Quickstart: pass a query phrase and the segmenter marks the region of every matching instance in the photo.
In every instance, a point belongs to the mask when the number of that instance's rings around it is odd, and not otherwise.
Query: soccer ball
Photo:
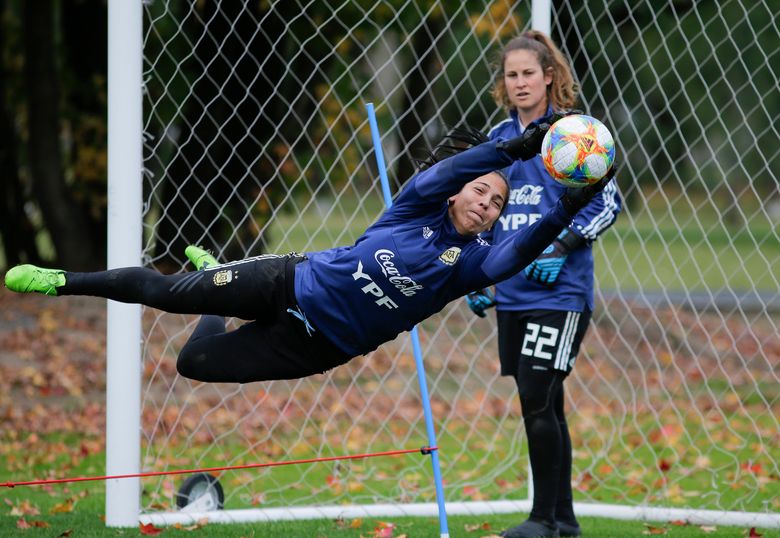
[[[605,125],[595,118],[585,115],[571,115],[564,117],[553,124],[546,134],[543,140],[541,154],[545,168],[556,181],[570,187],[582,187],[596,182],[605,176],[614,161],[615,153],[614,139]]]

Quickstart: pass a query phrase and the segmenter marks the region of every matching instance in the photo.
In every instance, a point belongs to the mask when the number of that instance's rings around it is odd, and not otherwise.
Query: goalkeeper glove
[[[520,136],[499,143],[498,148],[503,150],[511,157],[516,160],[519,159],[525,161],[529,160],[540,154],[543,140],[547,132],[550,128],[551,124],[566,116],[576,114],[583,114],[580,110],[566,110],[555,112],[547,122],[529,125]]]
[[[577,212],[589,203],[596,194],[600,193],[615,176],[615,168],[613,165],[607,173],[604,178],[593,184],[587,185],[583,187],[568,187],[560,200],[567,212],[573,217]]]
[[[497,147],[504,150],[510,157],[516,160],[520,159],[524,161],[532,159],[540,153],[544,137],[550,127],[550,123],[530,124],[521,135],[521,136],[499,142]]]
[[[471,292],[466,295],[466,302],[473,313],[482,318],[486,316],[485,310],[496,305],[496,300],[494,294],[488,287],[479,291]]]
[[[581,115],[585,113],[581,110],[577,109],[561,109],[563,110],[554,111],[550,117],[549,122],[551,125],[555,123],[559,120],[567,116],[574,115]]]
[[[561,233],[543,252],[536,260],[526,267],[524,271],[527,279],[551,286],[555,283],[570,252],[578,248],[586,243],[585,239],[569,229],[565,229]]]

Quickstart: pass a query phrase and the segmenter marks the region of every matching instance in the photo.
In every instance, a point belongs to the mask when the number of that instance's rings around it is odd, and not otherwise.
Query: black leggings
[[[568,427],[564,412],[564,388],[563,383],[566,376],[564,372],[551,369],[543,370],[521,362],[515,379],[518,387],[529,450],[529,456],[533,477],[534,497],[530,517],[537,520],[574,522],[571,482],[572,450]]]
[[[208,382],[246,382],[279,379],[295,379],[322,372],[348,361],[349,357],[314,328],[305,324],[294,296],[294,266],[306,260],[299,256],[261,256],[196,272],[168,275],[163,275],[151,269],[134,267],[91,273],[66,273],[66,285],[57,289],[59,295],[87,295],[103,297],[121,302],[142,304],[172,313],[204,315],[180,353],[177,362],[178,372],[185,377]],[[225,316],[254,320],[232,331],[225,331]]]

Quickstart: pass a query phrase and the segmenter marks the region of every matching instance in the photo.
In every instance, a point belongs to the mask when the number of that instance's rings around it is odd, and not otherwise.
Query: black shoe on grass
[[[556,521],[559,531],[560,537],[574,538],[582,536],[582,532],[580,526],[576,521],[573,523],[562,521],[558,520],[560,521]]]
[[[499,535],[504,538],[559,538],[559,531],[557,525],[528,519],[520,525],[504,531]]]

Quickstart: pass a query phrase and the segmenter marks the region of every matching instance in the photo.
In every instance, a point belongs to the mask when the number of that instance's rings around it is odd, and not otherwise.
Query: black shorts
[[[497,316],[498,326],[499,356],[501,364],[501,375],[516,377],[521,362],[527,366],[542,366],[569,374],[572,369],[591,317],[591,312],[587,309],[582,312],[575,312],[544,310],[514,311],[498,311]]]
[[[322,372],[348,361],[351,357],[308,323],[295,298],[294,282],[295,266],[306,261],[305,257],[294,253],[287,255],[263,255],[210,267],[200,271],[165,275],[145,267],[129,267],[89,273],[67,273],[63,294],[99,296],[126,303],[139,303],[171,313],[240,318],[249,322],[232,331],[224,332],[224,324],[214,323],[200,324],[180,353],[177,365],[189,373],[192,378],[204,381],[237,381],[241,382],[298,378]]]
[[[249,382],[279,379],[295,379],[326,371],[349,361],[352,357],[338,348],[320,331],[305,321],[304,313],[298,307],[294,291],[294,273],[296,264],[307,261],[304,256],[292,254],[284,256],[267,255],[225,264],[204,271],[210,281],[228,288],[237,284],[237,291],[246,292],[257,312],[254,320],[234,330],[191,343],[190,353],[221,356],[232,364],[224,369],[225,375],[218,368],[210,380]]]

